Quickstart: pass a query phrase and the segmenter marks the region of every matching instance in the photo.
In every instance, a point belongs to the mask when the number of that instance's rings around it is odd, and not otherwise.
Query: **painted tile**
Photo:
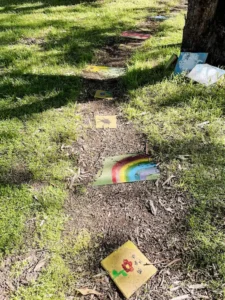
[[[225,70],[212,66],[208,64],[197,64],[193,69],[187,76],[189,78],[195,81],[205,85],[208,86],[214,84],[225,74]]]
[[[118,78],[126,74],[126,69],[124,68],[116,68],[104,66],[101,66],[89,65],[82,71],[82,75],[83,77],[88,79],[103,80]]]
[[[101,90],[97,90],[94,97],[96,98],[107,99],[111,99],[113,98],[112,93],[107,91]]]
[[[125,37],[134,39],[138,39],[145,40],[150,38],[152,36],[149,34],[147,34],[135,32],[130,31],[126,31],[122,33],[121,36],[121,37]]]
[[[112,184],[125,183],[139,181],[151,180],[155,180],[160,177],[159,171],[156,165],[148,155],[144,154],[128,154],[124,155],[117,156],[105,158],[103,165],[103,169],[98,173],[96,181],[94,183],[95,186],[102,185],[107,185]]]
[[[157,270],[138,248],[130,241],[128,241],[118,249],[107,257],[101,263],[102,267],[109,273],[109,275],[122,293],[126,298],[130,297],[145,283],[155,274],[156,274]]]
[[[160,16],[154,16],[149,18],[157,21],[163,21],[169,19],[169,17],[158,15]]]
[[[208,56],[208,53],[197,53],[185,52],[181,52],[181,53],[178,59],[175,69],[175,74],[179,74],[183,72],[189,73],[197,64],[204,64]]]
[[[175,54],[173,54],[168,61],[165,66],[165,69],[167,69],[177,62],[178,58],[179,57]]]
[[[131,50],[133,49],[134,50],[141,47],[143,44],[142,42],[136,43],[138,42],[133,42],[131,43],[132,42],[125,44],[120,44],[118,48],[118,49],[123,50],[123,51],[128,49]]]
[[[96,124],[96,128],[99,129],[111,128],[113,129],[117,128],[117,120],[116,116],[95,116]]]

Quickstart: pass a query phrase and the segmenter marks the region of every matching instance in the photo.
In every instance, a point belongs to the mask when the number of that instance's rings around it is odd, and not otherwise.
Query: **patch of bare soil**
[[[83,133],[74,148],[79,157],[79,175],[69,183],[71,189],[70,198],[66,204],[66,211],[70,218],[66,228],[67,233],[86,229],[92,234],[93,246],[85,254],[87,259],[85,264],[80,264],[78,260],[71,261],[71,268],[81,274],[77,288],[88,287],[101,292],[102,296],[90,295],[84,299],[124,299],[109,277],[100,266],[100,261],[128,240],[133,241],[158,269],[156,276],[150,280],[136,293],[129,299],[150,299],[154,300],[171,299],[177,300],[188,299],[212,299],[205,287],[200,284],[202,276],[198,271],[193,275],[189,275],[184,271],[186,234],[187,230],[185,221],[192,200],[173,186],[177,179],[167,172],[166,166],[159,165],[161,172],[161,178],[156,182],[150,181],[94,187],[92,184],[96,175],[101,168],[105,157],[131,153],[145,153],[147,149],[145,136],[139,133],[130,122],[124,119],[119,102],[127,100],[119,83],[115,81],[103,82],[83,80],[85,87],[81,98],[86,102],[80,104],[80,112],[84,120]],[[124,44],[107,46],[96,54],[95,63],[121,67],[125,66],[133,48],[125,42]],[[117,129],[95,129],[95,115],[117,115]],[[114,93],[114,100],[92,100],[96,89],[108,90]],[[79,193],[80,186],[87,187],[85,192]],[[146,27],[150,24],[146,22],[141,25]]]
[[[102,166],[103,157],[119,155],[129,153],[145,153],[146,147],[146,140],[144,136],[136,131],[132,124],[124,119],[118,103],[108,100],[96,100],[80,105],[80,112],[83,116],[86,129],[75,147],[79,155],[80,176],[73,185],[73,190],[65,208],[71,218],[66,231],[86,229],[92,234],[94,243],[98,245],[86,253],[87,259],[86,265],[81,266],[74,261],[70,264],[72,268],[88,275],[81,279],[77,286],[95,288],[104,295],[102,299],[123,299],[113,283],[100,267],[100,261],[128,240],[133,241],[139,248],[155,265],[159,270],[158,274],[141,289],[130,299],[171,299],[176,296],[183,295],[188,295],[190,299],[201,299],[196,297],[199,293],[194,292],[194,298],[192,298],[193,291],[188,287],[193,283],[182,270],[182,265],[185,261],[185,245],[186,227],[185,220],[191,201],[184,194],[173,187],[176,179],[167,174],[165,166],[161,168],[161,179],[156,182],[149,181],[96,187],[91,186],[95,176]],[[95,115],[118,115],[117,129],[95,129]],[[81,194],[76,192],[80,184],[87,187],[86,193]],[[208,298],[207,292],[204,288],[200,293]],[[88,299],[97,299],[95,295]]]
[[[44,39],[38,38],[22,38],[19,42],[22,44],[30,46],[31,45],[44,45],[45,41],[44,43]]]
[[[0,266],[0,300],[6,300],[10,299],[10,294],[15,291],[21,286],[28,286],[31,282],[36,280],[40,274],[42,269],[47,265],[48,261],[48,255],[45,251],[37,250],[33,250],[21,255],[7,256]]]

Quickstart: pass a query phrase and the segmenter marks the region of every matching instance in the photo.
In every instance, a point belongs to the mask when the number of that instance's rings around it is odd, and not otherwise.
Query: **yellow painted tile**
[[[113,98],[112,93],[111,93],[107,91],[101,90],[97,90],[95,94],[95,98],[107,99],[111,99]]]
[[[95,116],[96,123],[96,127],[97,129],[104,128],[102,129],[109,128],[113,128],[113,129],[117,128],[117,121],[116,116]]]
[[[117,250],[111,254],[101,262],[102,267],[107,271],[112,279],[125,297],[128,298],[142,286],[148,280],[158,271],[134,244],[130,241],[128,241]]]

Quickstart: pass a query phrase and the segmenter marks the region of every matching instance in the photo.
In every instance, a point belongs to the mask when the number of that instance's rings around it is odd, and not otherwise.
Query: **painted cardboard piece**
[[[104,185],[134,182],[137,181],[154,180],[158,179],[160,174],[155,162],[153,162],[149,155],[145,154],[128,154],[124,155],[116,156],[106,158],[104,162],[103,169],[98,173],[96,181],[94,183],[95,186]]]
[[[107,91],[101,90],[97,90],[94,97],[96,98],[105,99],[111,99],[113,98],[112,93]]]
[[[136,32],[130,31],[124,31],[126,32],[122,32],[121,37],[123,37],[135,39],[145,40],[150,38],[152,36],[149,34],[140,33]]]
[[[139,43],[135,42],[129,42],[131,43],[124,44],[120,44],[118,48],[118,49],[123,50],[123,51],[128,49],[131,50],[133,49],[134,50],[141,47],[143,45],[142,42],[137,42]]]
[[[158,15],[160,16],[154,16],[149,19],[152,19],[158,21],[163,21],[169,19],[169,17]]]
[[[208,64],[197,64],[193,69],[187,76],[189,78],[195,81],[205,85],[208,86],[214,84],[225,74],[225,70],[212,66]]]
[[[188,73],[198,64],[204,64],[208,56],[208,53],[197,53],[185,52],[181,52],[180,56],[179,57],[175,68],[175,72],[173,73],[177,74],[184,73],[182,72]]]
[[[88,79],[101,80],[113,79],[118,78],[124,75],[125,75],[126,69],[124,68],[116,68],[104,66],[102,66],[88,65],[82,72],[83,77]]]
[[[116,116],[95,116],[96,124],[96,128],[99,129],[111,128],[113,129],[117,128],[117,121]]]
[[[151,263],[135,245],[130,241],[128,241],[118,249],[106,258],[101,262],[102,267],[109,273],[109,275],[122,293],[126,298],[130,297],[145,283],[155,274],[156,274],[157,270]]]
[[[168,61],[165,66],[165,69],[167,69],[171,67],[173,65],[175,65],[176,61],[177,63],[178,57],[176,54],[173,54]]]

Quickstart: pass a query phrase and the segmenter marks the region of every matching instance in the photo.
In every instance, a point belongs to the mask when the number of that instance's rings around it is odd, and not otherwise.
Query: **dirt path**
[[[179,194],[170,184],[162,186],[162,180],[156,182],[139,182],[128,184],[122,184],[99,187],[92,187],[93,178],[102,165],[102,158],[127,153],[143,153],[145,149],[145,138],[135,130],[133,126],[122,117],[119,106],[106,100],[107,101],[94,101],[81,105],[81,112],[85,121],[90,127],[79,141],[81,177],[80,183],[88,186],[86,192],[80,195],[71,193],[71,197],[66,208],[72,219],[68,225],[68,229],[74,228],[78,231],[85,228],[92,234],[93,238],[99,245],[96,249],[87,254],[89,262],[82,271],[91,271],[91,276],[100,273],[99,263],[105,257],[129,239],[133,241],[143,252],[160,269],[175,259],[181,258],[182,250],[182,233],[183,221],[188,205],[183,199],[183,195]],[[179,277],[177,271],[167,268],[147,284],[148,294],[151,289],[151,299],[167,299],[168,287]],[[94,114],[107,115],[118,115],[118,129],[95,130]],[[99,289],[106,295],[110,294],[112,299],[116,299],[117,292],[112,283],[105,278],[100,284],[88,276],[86,284],[94,286],[99,285]],[[154,202],[157,212],[156,217],[151,213],[150,200]],[[162,289],[165,294],[162,298]],[[143,288],[140,293],[145,293]],[[117,299],[122,299],[118,294]],[[166,174],[162,177],[166,178]],[[101,237],[97,237],[100,233]]]
[[[85,228],[91,233],[95,247],[86,252],[87,264],[82,265],[73,261],[72,268],[86,274],[80,281],[78,287],[84,287],[95,288],[104,294],[103,299],[123,299],[112,282],[100,267],[100,261],[128,240],[133,241],[148,258],[155,264],[159,271],[157,275],[136,293],[131,299],[171,299],[177,296],[191,293],[187,286],[190,282],[182,272],[182,265],[185,259],[183,252],[185,237],[185,217],[191,202],[183,194],[175,189],[171,180],[167,180],[170,175],[166,171],[165,167],[161,167],[161,178],[156,182],[141,182],[95,187],[91,186],[95,176],[102,166],[102,162],[105,157],[131,153],[146,153],[146,139],[142,134],[138,133],[134,126],[123,117],[120,104],[121,102],[119,82],[110,82],[88,81],[84,80],[85,88],[81,98],[87,100],[79,106],[80,112],[84,121],[84,128],[83,133],[75,147],[79,157],[80,176],[74,187],[66,206],[67,213],[71,218],[67,228],[67,232],[77,232]],[[112,44],[103,49],[100,56],[96,56],[96,62],[104,63],[109,66],[124,66],[130,52],[125,49],[125,55],[117,46]],[[95,115],[117,115],[117,129],[95,129]],[[115,96],[115,100],[93,100],[93,94],[96,89],[111,90]],[[158,210],[155,216],[151,211],[150,200]],[[79,193],[79,184],[88,188],[83,193]],[[97,296],[90,296],[91,300]],[[92,277],[100,273],[98,277]],[[175,289],[170,291],[171,286]],[[98,57],[103,57],[102,61]]]

